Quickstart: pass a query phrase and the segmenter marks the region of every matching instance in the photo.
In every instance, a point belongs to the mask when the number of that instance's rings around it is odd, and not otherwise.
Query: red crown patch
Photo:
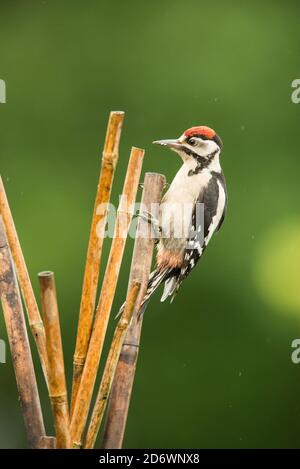
[[[213,139],[216,134],[216,132],[212,129],[206,126],[198,126],[187,129],[184,133],[184,134],[186,137],[190,137],[198,135],[203,135],[207,137],[209,139]]]

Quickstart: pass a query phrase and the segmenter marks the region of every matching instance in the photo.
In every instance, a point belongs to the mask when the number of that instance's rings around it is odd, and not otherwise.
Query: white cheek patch
[[[202,141],[201,151],[201,155],[204,156],[204,157],[209,155],[216,151],[216,150],[220,148],[218,146],[214,141],[208,140],[204,141]]]

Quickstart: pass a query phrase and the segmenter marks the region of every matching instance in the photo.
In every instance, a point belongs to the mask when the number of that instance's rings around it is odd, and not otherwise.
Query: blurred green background
[[[112,200],[116,203],[121,189],[131,144],[147,149],[143,170],[163,172],[170,182],[181,163],[175,154],[151,145],[153,139],[176,137],[192,125],[206,124],[215,128],[225,142],[222,158],[230,198],[226,223],[211,244],[199,266],[187,281],[172,305],[160,303],[157,294],[147,311],[136,378],[124,446],[145,448],[214,447],[300,447],[300,367],[291,362],[291,341],[300,336],[300,300],[299,127],[300,106],[291,102],[291,82],[299,76],[300,37],[299,26],[300,3],[295,1],[190,1],[162,0],[158,2],[124,1],[2,1],[0,5],[0,77],[7,83],[7,103],[0,106],[1,134],[1,171],[35,290],[39,297],[36,272],[47,269],[54,270],[56,275],[68,377],[70,382],[85,255],[107,119],[110,110],[119,109],[127,112]],[[9,350],[7,364],[0,364],[0,447],[27,447]],[[127,245],[113,313],[123,301],[133,245],[131,240]],[[36,365],[48,433],[52,433],[51,414],[40,368]],[[1,313],[0,338],[7,340]],[[105,258],[111,243],[105,242]]]

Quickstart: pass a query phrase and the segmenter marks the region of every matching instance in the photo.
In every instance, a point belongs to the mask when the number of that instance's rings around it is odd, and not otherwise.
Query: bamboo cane
[[[93,448],[99,431],[112,385],[113,380],[123,342],[131,320],[137,298],[141,286],[138,282],[133,282],[127,295],[125,308],[116,328],[106,363],[102,377],[101,382],[93,411],[84,446],[85,449]]]
[[[54,419],[56,434],[56,446],[58,449],[71,447],[71,443],[69,425],[69,415],[67,393],[63,352],[58,308],[56,291],[54,273],[49,271],[39,273],[39,278],[44,325],[45,325],[46,341],[48,360],[49,393]]]
[[[32,358],[27,333],[23,309],[14,268],[2,219],[0,215],[0,292],[3,311],[12,357],[21,404],[27,435],[29,446],[32,448],[44,447],[45,431]]]
[[[47,368],[47,356],[45,336],[45,332],[37,304],[24,258],[10,209],[1,176],[0,177],[0,213],[2,217],[9,245],[17,272],[27,312],[29,324],[36,343],[42,367],[46,382],[48,385]]]
[[[133,215],[134,203],[138,186],[144,154],[143,150],[136,148],[132,148],[124,185],[122,195],[118,209],[114,235],[100,296],[96,311],[94,323],[84,368],[71,420],[71,435],[74,447],[80,447],[82,435],[86,421],[101,355],[111,309],[113,301],[119,273],[125,246],[127,233]]]
[[[103,439],[102,447],[108,449],[121,448],[123,440],[133,384],[138,354],[142,324],[142,319],[138,320],[137,317],[139,306],[146,292],[151,265],[153,249],[153,238],[144,236],[146,222],[141,218],[138,223],[129,281],[129,285],[136,281],[141,283],[141,288],[135,309],[133,319],[126,335],[117,367],[112,387]],[[165,177],[159,174],[153,173],[146,173],[143,193],[142,198],[142,208],[153,214],[157,219],[158,213],[158,205],[160,201],[163,188],[165,185]]]
[[[91,227],[89,240],[82,292],[76,345],[73,362],[73,375],[72,398],[71,412],[72,414],[84,365],[89,343],[93,319],[99,275],[99,271],[107,214],[107,206],[109,202],[114,174],[118,159],[119,145],[122,126],[124,118],[124,112],[114,112],[110,113],[103,153],[102,162]]]

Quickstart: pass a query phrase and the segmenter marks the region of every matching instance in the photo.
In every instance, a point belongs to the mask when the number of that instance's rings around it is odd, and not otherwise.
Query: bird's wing
[[[187,242],[187,246],[184,253],[184,261],[177,279],[175,293],[177,292],[182,282],[196,265],[203,253],[211,237],[215,231],[219,229],[224,219],[226,206],[226,190],[219,178],[215,176],[213,176],[204,190],[199,194],[192,216],[190,228],[190,234]]]
[[[227,190],[225,177],[223,173],[223,172],[219,173],[214,173],[219,181],[224,191],[225,195],[225,206],[219,223],[216,229],[216,231],[219,231],[224,221],[226,215],[227,209],[228,199],[228,195]]]

